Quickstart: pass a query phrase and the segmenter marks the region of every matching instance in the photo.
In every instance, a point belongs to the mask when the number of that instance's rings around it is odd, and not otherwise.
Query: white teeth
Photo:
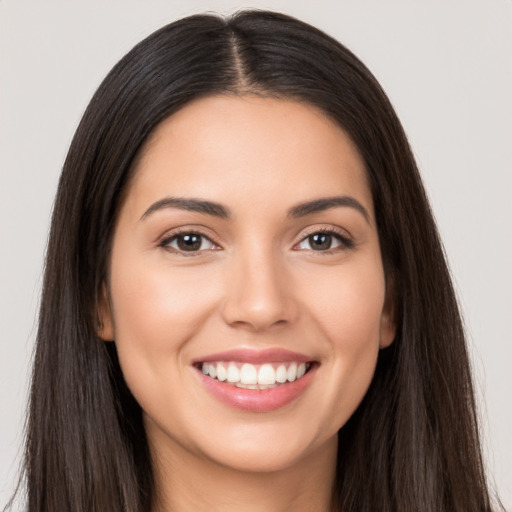
[[[246,363],[242,365],[240,372],[240,381],[242,384],[249,385],[258,384],[258,374],[256,368],[251,364]]]
[[[296,380],[297,376],[297,367],[296,363],[292,363],[289,367],[287,371],[287,380],[291,382]]]
[[[218,363],[217,366],[217,379],[222,382],[227,380],[227,373],[226,369],[224,365],[220,363]]]
[[[287,381],[287,370],[285,365],[281,365],[277,368],[276,373],[275,381],[279,383],[283,383]]]
[[[260,367],[258,374],[258,384],[263,385],[271,385],[275,384],[276,380],[276,372],[271,364],[265,364]]]
[[[248,363],[243,363],[239,369],[240,363],[232,362],[216,362],[208,363],[204,362],[201,367],[202,373],[222,382],[226,381],[241,387],[249,389],[268,389],[287,382],[292,382],[304,376],[311,364],[307,363],[298,363],[294,362],[290,363],[284,363],[279,365],[267,363],[261,365],[255,365]]]
[[[227,381],[231,383],[235,383],[240,381],[240,372],[238,368],[233,364],[228,365],[227,376]]]

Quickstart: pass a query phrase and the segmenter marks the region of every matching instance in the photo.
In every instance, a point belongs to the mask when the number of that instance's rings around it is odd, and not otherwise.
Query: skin
[[[395,333],[391,303],[386,297],[386,287],[371,195],[362,158],[344,131],[316,108],[296,101],[249,96],[211,96],[191,103],[159,125],[146,145],[119,214],[113,240],[109,281],[99,310],[103,326],[100,335],[104,340],[115,340],[125,380],[141,407],[156,473],[157,510],[328,511],[336,464],[337,433],[360,403],[372,379],[379,349],[392,343]],[[220,402],[205,389],[191,363],[202,356],[235,348],[265,349],[278,347],[296,351],[319,362],[311,383],[297,399],[278,410],[262,413],[239,410]],[[167,206],[143,216],[154,203],[171,196],[215,201],[231,211],[230,219]],[[348,196],[360,202],[368,217],[352,206],[337,206],[296,218],[287,217],[288,210],[300,203],[331,196]],[[180,252],[172,233],[177,229],[202,233],[208,238],[194,254]],[[335,229],[352,243],[348,245],[333,237],[331,249],[313,250],[310,235],[322,229]]]

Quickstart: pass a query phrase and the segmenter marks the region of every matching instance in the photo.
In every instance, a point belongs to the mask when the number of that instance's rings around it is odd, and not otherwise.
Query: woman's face
[[[110,307],[105,299],[101,311],[104,339],[115,339],[123,374],[142,411],[149,441],[155,453],[184,455],[241,470],[269,471],[287,468],[336,447],[337,432],[357,408],[371,381],[380,347],[390,344],[394,336],[370,190],[361,158],[345,132],[317,109],[302,102],[248,96],[215,96],[193,102],[160,124],[146,146],[118,217],[111,255],[109,287]]]

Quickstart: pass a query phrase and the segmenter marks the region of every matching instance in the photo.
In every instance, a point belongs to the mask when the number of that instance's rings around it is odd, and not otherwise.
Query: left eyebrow
[[[349,207],[358,211],[370,225],[370,217],[368,212],[360,202],[354,198],[349,196],[334,196],[332,197],[321,198],[299,204],[290,209],[288,213],[288,217],[293,218],[298,218],[337,207]]]

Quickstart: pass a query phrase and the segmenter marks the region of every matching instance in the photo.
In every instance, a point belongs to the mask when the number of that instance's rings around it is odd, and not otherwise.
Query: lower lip
[[[317,366],[313,365],[305,375],[295,381],[282,384],[274,388],[261,390],[246,389],[237,387],[234,385],[219,381],[205,375],[199,370],[197,370],[198,375],[202,382],[211,393],[220,401],[229,406],[246,411],[255,412],[267,412],[275,410],[285,406],[293,401],[303,393],[311,382],[314,376]]]

